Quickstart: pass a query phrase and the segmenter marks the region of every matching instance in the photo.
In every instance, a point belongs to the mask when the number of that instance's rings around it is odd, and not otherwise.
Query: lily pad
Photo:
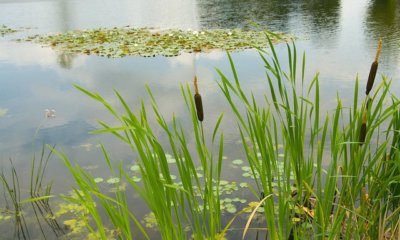
[[[14,29],[12,29],[4,25],[0,25],[0,36],[5,36],[3,35],[10,34],[18,31]]]
[[[106,182],[110,184],[115,184],[120,182],[120,178],[116,177],[112,178],[109,178]]]
[[[142,181],[140,180],[142,179],[136,176],[132,176],[132,181],[137,183],[138,182]]]
[[[236,209],[235,205],[231,204],[227,204],[226,207],[226,211],[232,214],[236,213],[237,211],[237,207]]]
[[[95,184],[96,183],[99,183],[104,181],[104,179],[100,177],[98,177],[94,179]]]
[[[236,159],[232,161],[232,164],[236,165],[240,165],[243,164],[243,160],[239,159]]]
[[[130,170],[135,172],[140,170],[140,166],[136,164],[132,166],[131,166]]]
[[[170,57],[179,55],[184,52],[190,53],[195,52],[208,52],[216,49],[232,51],[253,48],[264,48],[268,46],[268,40],[266,31],[234,29],[218,29],[206,30],[201,32],[172,29],[157,32],[153,30],[145,28],[133,28],[126,27],[122,28],[104,28],[72,31],[68,32],[51,35],[41,35],[31,36],[22,40],[36,42],[66,53],[79,53],[89,55],[96,55],[115,58],[127,56],[135,56],[152,57],[158,55]],[[274,33],[269,36],[272,42],[276,43],[288,40],[291,37],[280,33]]]

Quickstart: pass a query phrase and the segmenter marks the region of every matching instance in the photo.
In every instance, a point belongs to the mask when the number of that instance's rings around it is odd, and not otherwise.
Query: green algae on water
[[[229,29],[216,29],[200,31],[169,29],[171,30],[157,31],[146,28],[136,28],[124,27],[122,28],[105,28],[82,30],[78,30],[50,35],[37,35],[26,38],[25,41],[33,41],[48,46],[65,53],[77,53],[91,55],[95,55],[115,58],[127,56],[136,56],[151,57],[159,55],[166,56],[177,56],[184,52],[188,53],[197,52],[207,52],[217,49],[230,51],[251,48],[264,48],[268,46],[268,40],[266,32],[255,30]],[[289,39],[290,37],[281,33],[269,34],[270,39],[275,43],[284,41]]]

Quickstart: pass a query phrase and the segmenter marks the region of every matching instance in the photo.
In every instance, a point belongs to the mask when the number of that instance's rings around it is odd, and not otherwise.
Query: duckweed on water
[[[4,25],[0,25],[0,36],[5,36],[3,35],[10,34],[18,31],[14,29],[12,29]]]
[[[150,29],[142,28],[133,28],[125,27],[123,28],[104,28],[72,31],[68,32],[45,36],[37,35],[26,38],[24,41],[33,41],[53,48],[66,53],[78,53],[90,55],[96,55],[114,58],[128,56],[137,56],[150,57],[158,55],[167,56],[177,56],[184,52],[207,52],[211,50],[218,49],[233,51],[249,48],[265,48],[268,44],[268,40],[264,31],[233,29],[217,29],[201,31],[167,30],[159,32]],[[281,42],[290,38],[282,33],[275,33],[272,39],[273,42]]]

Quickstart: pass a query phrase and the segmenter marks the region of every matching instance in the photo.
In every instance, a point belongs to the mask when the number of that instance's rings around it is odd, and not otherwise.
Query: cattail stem
[[[364,109],[362,117],[362,124],[360,129],[359,140],[360,145],[362,145],[365,141],[367,130],[367,116],[368,100],[367,103]]]
[[[197,76],[194,76],[194,84],[195,94],[199,94],[198,86],[197,81]]]

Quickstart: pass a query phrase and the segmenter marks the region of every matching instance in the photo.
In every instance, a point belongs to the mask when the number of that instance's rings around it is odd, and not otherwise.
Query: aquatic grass
[[[269,52],[260,49],[260,55],[265,67],[269,93],[264,96],[265,103],[257,103],[253,94],[246,95],[239,82],[237,71],[233,63],[232,57],[228,54],[234,81],[230,82],[223,73],[217,69],[221,79],[219,85],[237,119],[245,153],[261,197],[272,193],[274,197],[264,202],[265,215],[269,238],[273,239],[302,238],[311,234],[316,238],[352,238],[377,237],[378,224],[381,218],[382,203],[393,206],[392,212],[396,213],[400,205],[392,205],[399,195],[397,191],[398,179],[393,175],[384,176],[381,172],[382,159],[386,159],[388,151],[398,153],[397,138],[393,139],[393,134],[399,131],[393,127],[398,118],[399,102],[389,91],[390,84],[385,77],[371,98],[366,99],[362,106],[358,106],[358,79],[355,81],[354,106],[344,107],[338,95],[336,109],[332,113],[326,112],[325,119],[321,117],[318,73],[309,83],[305,82],[305,53],[301,61],[301,73],[297,73],[297,51],[294,43],[287,43],[287,70],[283,69],[271,40]],[[278,170],[277,166],[280,161],[276,149],[279,144],[284,145],[284,175],[275,174]],[[311,223],[312,229],[305,230],[305,223]],[[391,99],[392,105],[384,104],[387,99]],[[371,81],[367,88],[368,94],[372,87]],[[396,172],[396,167],[391,166],[391,170]],[[251,140],[249,144],[245,144],[247,138]],[[393,162],[399,162],[396,155]],[[289,177],[293,172],[294,180]],[[245,113],[238,110],[245,108]],[[256,151],[260,152],[259,158]]]
[[[148,125],[147,112],[143,103],[137,115],[130,109],[121,95],[116,91],[116,95],[125,111],[124,115],[118,115],[115,109],[99,95],[77,86],[75,87],[105,106],[107,110],[121,122],[120,126],[112,127],[103,122],[99,122],[103,128],[94,132],[99,133],[111,133],[128,145],[139,157],[138,165],[142,180],[140,184],[136,183],[122,167],[118,170],[120,178],[123,177],[140,195],[154,215],[161,239],[186,239],[192,236],[196,239],[214,239],[221,231],[220,188],[220,182],[223,152],[223,134],[217,142],[218,129],[222,120],[222,114],[215,125],[211,145],[219,144],[216,156],[205,141],[202,122],[198,118],[196,105],[189,87],[182,86],[182,93],[191,117],[195,141],[196,153],[190,151],[186,138],[187,133],[173,117],[172,125],[168,125],[158,108],[157,103],[149,88],[148,92],[151,99],[153,112],[159,125],[164,131],[169,140],[169,150],[175,160],[179,178],[182,182],[181,186],[173,182],[171,170],[166,156],[167,152],[154,135],[152,128]],[[105,223],[100,218],[99,211],[94,205],[96,201],[101,204],[114,224],[114,228],[119,229],[119,225],[128,229],[127,217],[114,222],[115,216],[110,209],[120,209],[119,215],[131,215],[124,195],[118,195],[111,197],[101,193],[92,177],[78,166],[73,167],[65,154],[55,151],[58,156],[62,158],[73,176],[77,185],[75,192],[79,199],[65,198],[85,206],[95,222],[101,239],[106,239],[106,233],[101,230]],[[195,162],[201,163],[201,173],[204,177],[199,179]],[[104,148],[103,153],[112,173],[111,162]],[[148,233],[135,221],[145,238]],[[95,231],[89,223],[87,227],[93,232]],[[128,239],[130,232],[123,232]],[[189,232],[185,231],[188,226]]]
[[[354,97],[350,106],[345,106],[337,93],[335,109],[327,111],[319,108],[322,100],[318,73],[310,79],[305,79],[306,53],[299,56],[294,42],[286,43],[286,64],[282,63],[272,42],[267,35],[269,50],[259,49],[260,58],[265,67],[267,91],[261,100],[243,89],[232,56],[227,53],[233,77],[233,82],[217,69],[220,79],[218,83],[237,121],[241,141],[248,166],[242,166],[243,171],[254,179],[255,189],[250,189],[259,201],[251,204],[253,211],[244,227],[243,239],[252,228],[265,231],[269,239],[377,239],[385,235],[393,238],[398,234],[400,206],[399,174],[400,102],[390,91],[390,81],[384,76],[373,90],[371,84],[365,101],[359,101],[359,78],[354,81]],[[199,115],[199,90],[195,80],[194,93],[188,85],[180,87],[191,121],[191,129],[184,129],[174,116],[169,121],[164,118],[151,91],[147,86],[151,104],[151,115],[155,116],[156,123],[168,139],[166,143],[161,143],[154,134],[154,127],[149,124],[149,111],[143,102],[135,112],[131,109],[118,91],[114,92],[125,113],[119,114],[113,106],[98,94],[75,86],[79,90],[104,106],[119,123],[115,127],[99,121],[100,128],[93,133],[110,133],[129,147],[138,159],[136,168],[142,180],[139,184],[123,169],[122,163],[115,172],[106,150],[102,148],[103,154],[113,176],[127,182],[144,200],[156,223],[160,239],[221,239],[227,236],[239,214],[245,214],[244,209],[240,210],[226,225],[222,226],[222,207],[233,214],[237,210],[231,199],[221,199],[225,182],[221,180],[224,139],[221,129],[223,114],[212,124],[204,119],[204,108]],[[113,196],[102,193],[93,177],[77,166],[73,167],[66,154],[55,152],[62,158],[74,177],[77,186],[75,192],[78,198],[65,198],[85,206],[99,229],[106,228],[95,202],[100,203],[110,219],[114,229],[127,239],[133,234],[129,223],[132,219],[142,235],[148,238],[148,233],[133,216],[125,195],[120,190]],[[250,225],[256,213],[264,216],[264,223],[254,228]],[[212,136],[204,136],[203,126],[213,126]],[[177,173],[172,171],[169,160],[172,156],[175,160]],[[193,151],[188,146],[188,137],[194,140]],[[106,239],[107,232],[98,232],[99,238]],[[172,175],[177,175],[182,183],[176,184]],[[87,227],[95,234],[95,229],[88,222]],[[195,167],[198,162],[201,168]]]
[[[11,174],[10,178],[5,174],[3,168],[0,176],[0,180],[3,186],[5,205],[7,210],[12,212],[14,214],[15,226],[13,238],[24,239],[29,239],[30,237],[25,217],[23,213],[23,205],[21,202],[21,194],[18,174],[11,160],[10,161],[11,168],[10,172]],[[12,208],[9,205],[8,201],[10,201]]]
[[[46,148],[43,144],[39,159],[34,153],[32,157],[30,174],[28,175],[29,179],[21,179],[22,181],[26,180],[30,182],[29,188],[27,192],[20,188],[20,182],[19,175],[12,161],[10,159],[11,171],[10,169],[11,177],[5,173],[3,168],[0,177],[3,187],[4,200],[6,211],[14,214],[15,227],[14,238],[23,239],[31,239],[31,233],[32,229],[31,224],[31,220],[35,220],[36,228],[39,230],[42,238],[47,239],[49,232],[45,233],[46,226],[53,232],[56,237],[60,237],[64,235],[65,231],[60,225],[54,214],[49,200],[55,196],[52,193],[52,182],[45,184],[44,180],[47,165],[52,153],[51,151],[46,153]],[[33,211],[33,217],[28,212],[29,209]],[[9,206],[9,200],[13,207]],[[28,204],[30,204],[32,208],[28,208]],[[22,198],[27,198],[23,200]]]

